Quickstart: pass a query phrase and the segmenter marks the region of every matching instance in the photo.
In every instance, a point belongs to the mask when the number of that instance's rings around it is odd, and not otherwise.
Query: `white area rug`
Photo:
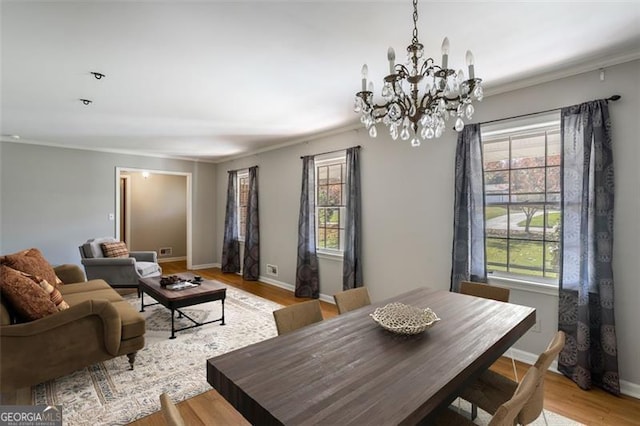
[[[272,311],[282,306],[229,286],[225,306],[225,327],[215,323],[177,333],[176,339],[170,340],[170,311],[160,305],[145,307],[146,328],[146,344],[144,349],[138,352],[134,371],[129,371],[127,358],[123,356],[77,371],[73,374],[33,387],[33,404],[63,405],[63,420],[65,425],[123,425],[160,410],[159,395],[163,392],[168,393],[174,402],[181,401],[212,389],[206,380],[206,359],[277,335]],[[221,306],[219,301],[186,308],[182,310],[197,321],[220,318]],[[551,426],[580,425],[573,421],[546,410],[547,419]],[[488,425],[490,417],[487,413],[478,409],[478,418],[474,421],[479,425]],[[140,300],[133,294],[125,297],[136,309],[140,309]],[[176,319],[176,328],[192,325],[186,318]],[[470,410],[467,401],[461,401],[461,408]],[[545,425],[542,416],[532,425]],[[152,299],[145,294],[145,303],[153,303]]]
[[[282,307],[278,304],[228,286],[225,304],[225,326],[215,323],[176,333],[176,339],[170,340],[170,311],[160,305],[145,307],[146,329],[146,344],[144,349],[138,352],[133,372],[129,370],[126,355],[75,372],[70,375],[36,386],[33,390],[34,404],[62,405],[64,425],[119,425],[128,423],[159,410],[159,395],[163,392],[168,393],[174,402],[181,401],[212,389],[206,380],[206,359],[278,335],[271,311]],[[197,320],[219,318],[221,313],[221,303],[217,301],[182,309],[186,314]],[[140,300],[133,294],[125,297],[136,309],[140,309]],[[186,318],[176,319],[176,328],[192,325]],[[145,304],[154,302],[149,296],[145,294]]]

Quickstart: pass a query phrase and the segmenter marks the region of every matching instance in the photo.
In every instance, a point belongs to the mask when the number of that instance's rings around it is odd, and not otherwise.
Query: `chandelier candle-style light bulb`
[[[367,64],[364,64],[362,67],[361,71],[362,81],[362,90],[363,92],[367,90],[367,82],[368,72],[368,68]]]
[[[466,63],[468,67],[469,76],[470,80],[474,78],[474,58],[472,52],[469,50],[467,50],[466,55]]]
[[[424,46],[419,42],[417,26],[418,15],[417,0],[413,0],[413,35],[411,43],[407,48],[407,64],[395,64],[395,50],[390,47],[387,52],[387,58],[389,65],[389,74],[384,79],[381,93],[384,101],[378,104],[373,101],[374,93],[373,82],[367,81],[368,69],[366,63],[362,68],[362,90],[355,95],[354,112],[361,114],[361,121],[368,130],[371,137],[377,136],[376,124],[381,122],[386,126],[393,140],[411,140],[411,146],[418,146],[426,139],[439,138],[446,128],[445,121],[450,118],[455,119],[454,130],[463,131],[465,118],[470,120],[474,112],[473,101],[481,101],[483,96],[481,79],[475,77],[474,58],[470,51],[466,51],[466,61],[469,75],[467,80],[462,70],[457,71],[449,68],[450,43],[446,36],[442,43],[442,66],[437,65],[433,59],[426,56],[424,52]]]
[[[442,52],[442,67],[443,69],[447,69],[448,65],[448,58],[450,47],[450,45],[448,37],[445,37],[442,43],[442,48],[441,46]]]
[[[395,58],[395,52],[393,48],[391,47],[390,46],[387,53],[387,57],[389,62],[389,74],[394,74]]]

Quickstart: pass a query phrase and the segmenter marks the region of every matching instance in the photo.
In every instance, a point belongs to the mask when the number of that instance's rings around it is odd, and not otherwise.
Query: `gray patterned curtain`
[[[604,99],[561,109],[561,131],[563,150],[562,177],[563,216],[559,311],[559,329],[566,333],[566,344],[558,359],[558,370],[573,380],[583,389],[589,389],[593,383],[616,395],[620,393],[614,313],[614,299],[612,261],[614,202],[614,174],[608,105]]]
[[[456,155],[455,174],[454,227],[452,258],[452,266],[450,290],[459,292],[459,282],[463,280],[486,282],[484,204],[484,182],[480,124],[467,124],[458,136]]]
[[[316,252],[315,229],[315,165],[314,156],[304,156],[303,161],[302,188],[301,194],[298,233],[298,247],[296,277],[295,294],[296,297],[302,297],[319,298],[319,281],[318,262]]]
[[[240,272],[240,263],[238,233],[237,218],[237,201],[236,203],[237,192],[236,188],[237,182],[237,171],[230,171],[228,177],[227,201],[226,208],[225,225],[223,245],[221,265],[222,272]]]
[[[249,168],[249,186],[247,210],[246,220],[245,237],[243,268],[243,280],[256,281],[259,277],[260,248],[259,247],[259,219],[258,196],[258,179],[257,172],[258,166]]]
[[[353,147],[346,150],[346,183],[345,187],[346,195],[346,212],[345,235],[345,243],[343,257],[343,290],[346,290],[363,286],[363,280],[361,256],[361,217],[360,172],[359,155],[360,147]]]

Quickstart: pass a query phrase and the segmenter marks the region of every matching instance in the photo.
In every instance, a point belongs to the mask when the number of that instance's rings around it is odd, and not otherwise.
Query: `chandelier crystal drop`
[[[361,114],[361,121],[368,130],[371,137],[376,137],[377,133],[375,125],[380,122],[387,126],[392,139],[410,140],[413,147],[420,146],[421,142],[428,139],[439,138],[445,130],[446,123],[450,118],[454,121],[453,128],[460,133],[464,127],[464,118],[470,120],[474,112],[473,100],[482,101],[483,91],[480,78],[475,78],[473,53],[466,51],[466,61],[468,68],[468,79],[462,70],[456,71],[448,68],[449,40],[445,37],[442,44],[442,65],[436,65],[432,58],[425,58],[423,46],[418,39],[417,22],[418,18],[417,0],[413,0],[413,34],[412,43],[407,48],[407,65],[395,64],[395,53],[392,47],[388,49],[389,74],[384,79],[381,94],[384,101],[380,104],[374,103],[373,96],[373,83],[367,81],[368,69],[366,63],[362,68],[362,90],[355,95],[354,111]]]

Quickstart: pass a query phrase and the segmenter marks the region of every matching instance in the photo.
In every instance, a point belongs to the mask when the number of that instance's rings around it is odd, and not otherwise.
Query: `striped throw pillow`
[[[129,253],[126,244],[123,242],[107,242],[105,243],[101,243],[101,246],[104,256],[110,258],[129,258]]]

